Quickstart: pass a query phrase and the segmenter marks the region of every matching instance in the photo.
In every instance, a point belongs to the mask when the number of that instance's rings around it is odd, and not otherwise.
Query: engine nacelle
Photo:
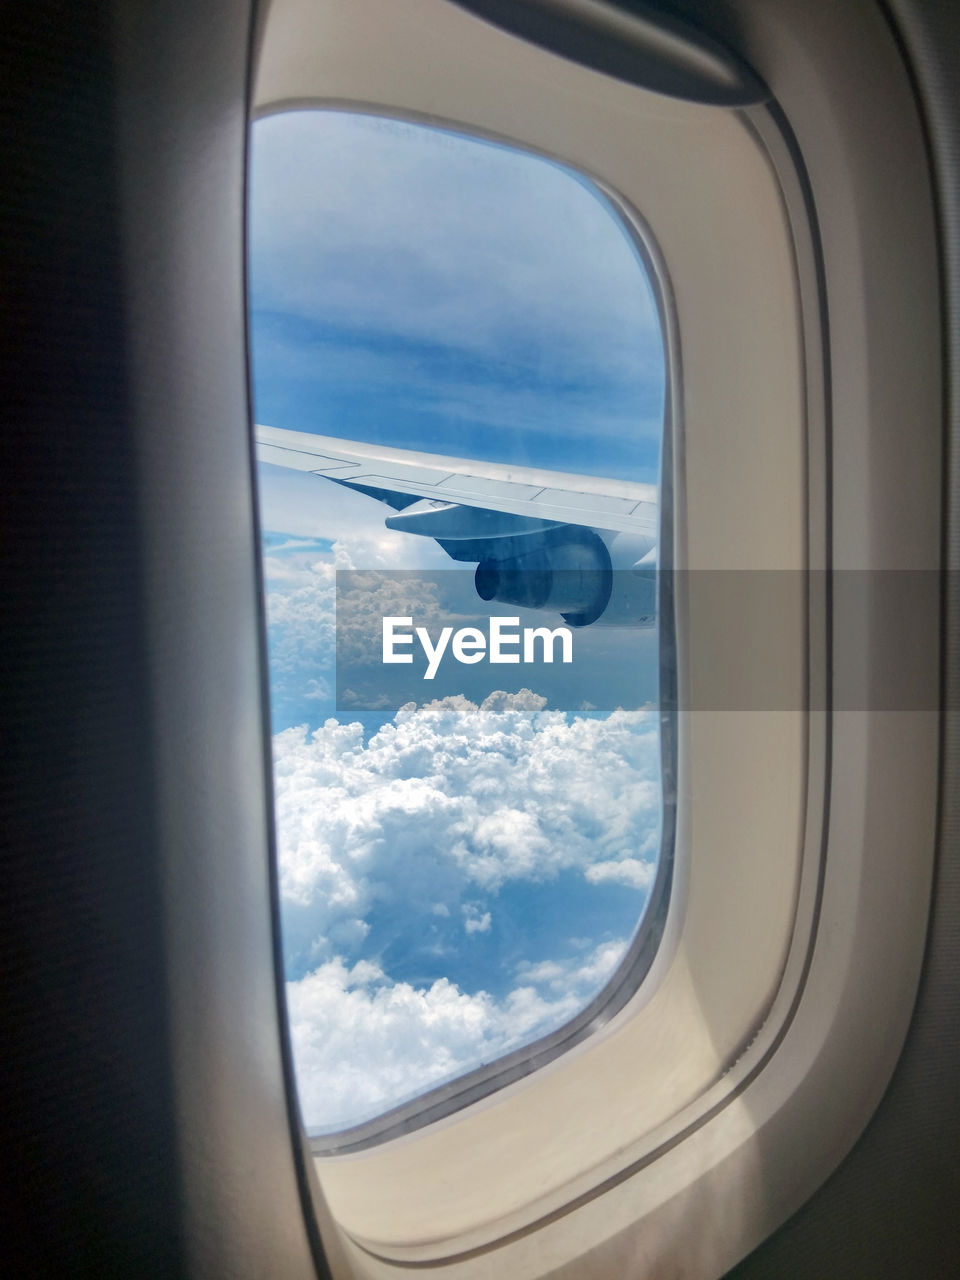
[[[534,609],[546,609],[558,612],[570,626],[586,626],[596,621],[607,607],[614,584],[610,554],[603,540],[591,530],[580,528],[569,535],[540,540],[536,547],[501,557],[487,556],[478,563],[475,578],[476,591],[483,601],[496,601]]]

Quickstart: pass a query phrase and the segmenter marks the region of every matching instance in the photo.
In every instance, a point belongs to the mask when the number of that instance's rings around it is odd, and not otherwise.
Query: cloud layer
[[[426,988],[389,980],[375,964],[361,960],[349,968],[340,957],[324,964],[299,981],[287,984],[287,997],[301,1111],[309,1133],[334,1132],[412,1098],[429,1087],[458,1076],[544,1034],[573,1017],[617,965],[626,944],[621,940],[601,944],[580,966],[544,965],[542,975],[530,969],[527,982],[514,988],[504,1000],[497,1001],[484,991],[469,995],[443,977]]]
[[[318,317],[351,332],[374,329],[404,338],[447,343],[481,354],[499,351],[509,337],[514,371],[537,356],[561,366],[571,360],[613,370],[636,364],[636,335],[659,337],[659,324],[646,278],[630,240],[596,190],[559,165],[513,149],[407,123],[342,112],[318,111],[279,115],[258,121],[254,130],[251,217],[255,296],[258,307],[309,320]]]
[[[284,898],[299,905],[323,904],[329,921],[346,905],[362,914],[389,884],[392,896],[459,906],[450,896],[468,886],[481,893],[496,893],[507,880],[548,880],[562,870],[577,869],[591,882],[611,878],[642,885],[640,849],[654,855],[659,818],[659,747],[655,717],[649,711],[615,712],[600,720],[544,711],[542,697],[523,692],[491,695],[478,707],[460,696],[401,710],[365,743],[361,726],[329,720],[311,734],[303,726],[283,731],[274,738],[274,765],[280,839],[281,890]]]
[[[478,707],[461,697],[405,708],[367,740],[361,727],[329,720],[312,734],[300,726],[275,735],[274,750],[281,888],[285,916],[293,1038],[305,1117],[312,1127],[340,1127],[556,1027],[573,1015],[603,984],[626,946],[624,935],[590,940],[579,936],[588,896],[609,881],[634,891],[616,922],[630,930],[639,917],[654,871],[659,829],[659,750],[656,719],[650,712],[618,712],[596,719],[543,710],[543,698],[522,693],[493,695]],[[563,879],[582,886],[568,894],[565,931],[551,930],[545,938],[531,926],[530,904]],[[516,896],[524,885],[534,897]]]

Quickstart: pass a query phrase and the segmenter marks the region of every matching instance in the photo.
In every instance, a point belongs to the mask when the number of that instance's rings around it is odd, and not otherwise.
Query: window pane
[[[637,585],[653,601],[665,379],[663,338],[652,284],[636,239],[595,185],[556,162],[433,127],[337,111],[301,111],[265,118],[254,125],[251,186],[251,302],[255,405],[258,431],[284,957],[297,1077],[307,1131],[320,1135],[355,1125],[554,1032],[578,1016],[603,989],[635,938],[657,875],[662,830],[659,638],[654,605],[623,603]],[[406,653],[413,653],[420,614],[433,644],[451,618],[449,649],[432,685],[419,666],[379,668],[382,686],[343,685],[349,650],[343,629],[391,610],[411,619]],[[500,668],[456,648],[456,631],[489,627],[492,613],[515,620],[519,629],[570,627],[580,675],[564,659],[525,666],[522,637]],[[408,678],[402,698],[386,680]]]

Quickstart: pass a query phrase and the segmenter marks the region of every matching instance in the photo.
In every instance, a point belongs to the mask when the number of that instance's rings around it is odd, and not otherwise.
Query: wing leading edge
[[[457,458],[354,442],[271,427],[256,426],[256,448],[258,460],[315,474],[376,497],[402,514],[386,518],[388,526],[441,539],[503,536],[521,530],[504,517],[521,517],[524,531],[532,531],[529,522],[542,529],[564,525],[586,527],[599,531],[634,534],[653,540],[657,537],[656,486]],[[452,505],[468,508],[478,515],[455,520],[441,509]]]

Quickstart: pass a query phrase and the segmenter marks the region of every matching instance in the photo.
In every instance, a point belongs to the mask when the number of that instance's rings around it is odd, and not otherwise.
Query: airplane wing
[[[603,531],[638,534],[654,540],[657,536],[657,497],[654,485],[455,458],[257,425],[256,448],[258,460],[316,474],[375,497],[399,513],[386,518],[388,527],[448,541],[501,537],[568,525]]]
[[[570,625],[585,626],[604,619],[604,625],[649,626],[655,624],[655,587],[649,573],[621,575],[615,592],[614,567],[642,568],[654,554],[658,534],[656,488],[650,485],[430,454],[262,426],[256,426],[257,460],[315,474],[378,499],[394,511],[384,521],[388,528],[432,537],[455,561],[477,562],[475,585],[480,599],[556,611]],[[623,543],[627,559],[622,567],[611,560],[611,546]]]

